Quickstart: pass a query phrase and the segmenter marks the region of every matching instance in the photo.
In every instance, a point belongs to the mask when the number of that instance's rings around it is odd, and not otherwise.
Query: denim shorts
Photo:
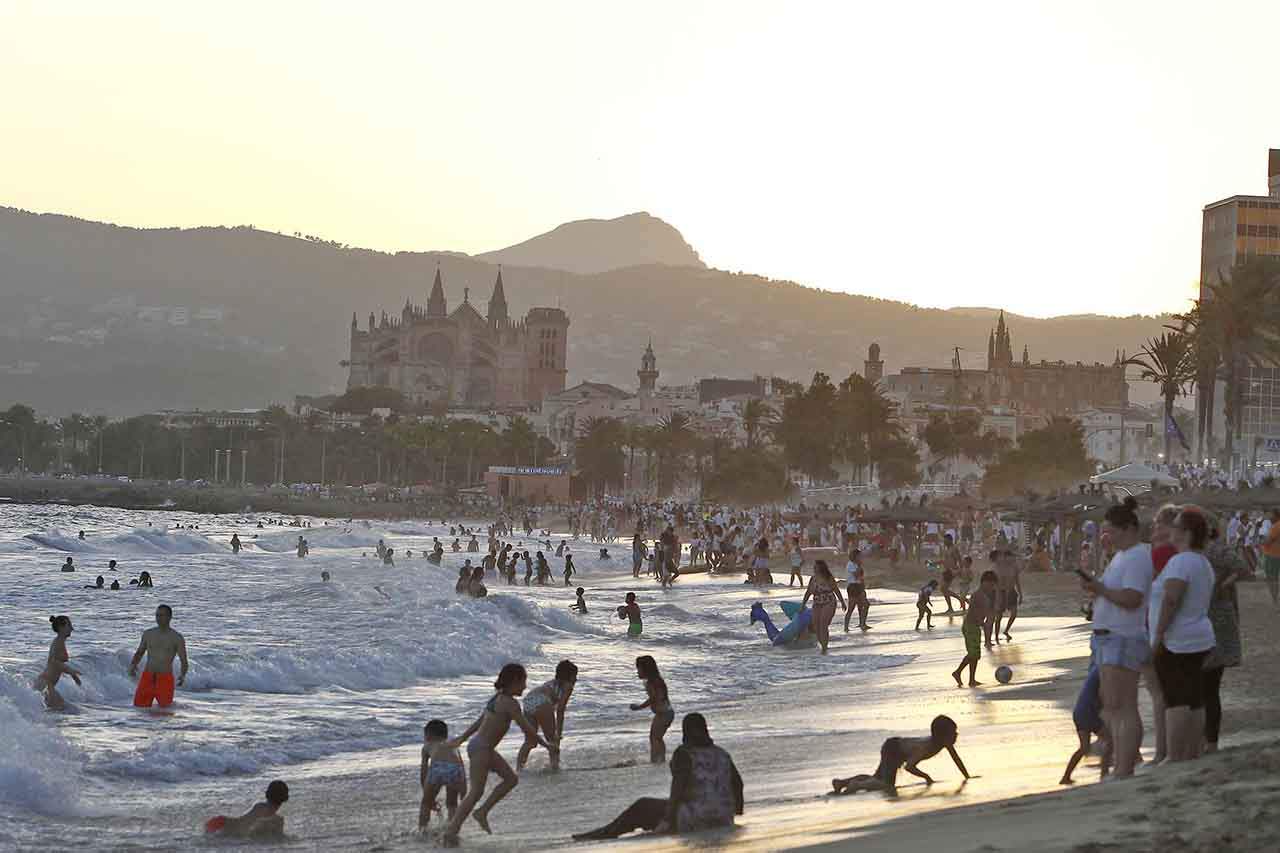
[[[1097,666],[1116,666],[1139,672],[1151,659],[1151,651],[1148,639],[1144,636],[1127,636],[1115,634],[1102,634],[1094,633],[1091,640],[1091,649],[1093,656],[1093,663]]]

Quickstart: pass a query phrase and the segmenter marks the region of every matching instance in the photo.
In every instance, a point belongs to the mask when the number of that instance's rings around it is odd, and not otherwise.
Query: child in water
[[[930,598],[939,585],[939,580],[932,579],[920,589],[917,603],[918,613],[918,617],[915,626],[915,630],[919,629],[921,621],[925,621],[928,630],[932,630],[931,618],[932,612],[930,606]]]
[[[628,633],[629,637],[637,637],[641,635],[643,630],[641,611],[636,601],[635,592],[628,592],[625,598],[625,604],[617,608],[617,615],[619,619],[625,619],[629,620]]]
[[[576,602],[569,608],[580,614],[584,614],[588,613],[587,604],[585,600],[585,589],[579,586],[576,591]]]
[[[448,725],[440,720],[431,720],[424,727],[424,744],[421,755],[420,780],[423,792],[418,821],[419,829],[425,829],[428,825],[431,811],[438,811],[436,800],[442,786],[446,791],[446,804],[448,819],[453,820],[460,799],[466,795],[467,783],[465,768],[458,750],[461,740],[448,740]]]
[[[268,784],[265,801],[255,804],[245,815],[238,817],[217,816],[206,822],[206,832],[238,837],[278,837],[283,835],[284,827],[284,819],[277,812],[289,798],[289,790],[287,784],[279,779]]]
[[[890,737],[882,744],[880,765],[872,775],[862,774],[844,779],[832,779],[833,794],[850,794],[862,791],[881,791],[891,793],[896,790],[896,774],[900,768],[924,780],[925,784],[931,785],[934,781],[928,774],[918,769],[919,763],[932,757],[946,749],[966,781],[971,777],[955,749],[955,744],[958,738],[958,728],[951,718],[941,715],[933,718],[930,736],[920,738]]]
[[[566,587],[570,586],[570,579],[576,573],[571,554],[564,555],[564,561],[565,559],[563,574],[564,584]]]

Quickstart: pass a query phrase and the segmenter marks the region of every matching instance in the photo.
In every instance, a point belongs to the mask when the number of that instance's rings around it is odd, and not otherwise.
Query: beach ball
[[[995,670],[995,678],[1002,684],[1006,684],[1010,682],[1013,674],[1011,669],[1006,665],[1002,665]]]

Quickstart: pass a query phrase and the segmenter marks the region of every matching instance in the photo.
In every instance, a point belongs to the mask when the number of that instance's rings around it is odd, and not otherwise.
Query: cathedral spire
[[[438,264],[427,306],[427,317],[442,317],[447,316],[447,303],[444,294],[441,273]]]
[[[641,393],[652,393],[655,389],[659,372],[656,366],[656,358],[652,346],[651,336],[642,358],[641,368],[637,373],[639,381],[639,389]]]
[[[487,318],[490,325],[501,326],[508,322],[508,310],[502,276],[501,265],[499,267],[492,295],[488,305]]]

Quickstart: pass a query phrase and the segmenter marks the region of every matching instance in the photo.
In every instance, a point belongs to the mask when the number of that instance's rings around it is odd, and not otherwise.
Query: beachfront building
[[[565,390],[568,316],[561,308],[534,307],[520,320],[510,317],[500,268],[484,316],[469,302],[469,290],[464,290],[463,302],[450,313],[438,267],[425,307],[407,300],[398,316],[369,314],[367,328],[362,330],[352,314],[347,388],[384,385],[398,390],[416,404],[442,403],[473,408],[537,408],[547,395]]]
[[[1268,151],[1267,196],[1235,195],[1206,205],[1202,212],[1202,244],[1200,270],[1201,298],[1207,297],[1204,284],[1221,281],[1234,265],[1250,255],[1280,256],[1280,148]],[[1280,368],[1251,366],[1246,368],[1248,383],[1240,426],[1241,438],[1233,443],[1238,452],[1248,455],[1259,444],[1258,461],[1272,463],[1280,461],[1280,450],[1268,450],[1268,439],[1280,439]],[[1225,408],[1215,413],[1212,440],[1206,443],[1206,453],[1211,453],[1210,446],[1219,446],[1225,437]],[[1216,408],[1225,406],[1226,395],[1220,382],[1214,399]],[[1230,468],[1230,460],[1219,460],[1220,467]],[[1280,443],[1271,442],[1269,446],[1278,447]]]

